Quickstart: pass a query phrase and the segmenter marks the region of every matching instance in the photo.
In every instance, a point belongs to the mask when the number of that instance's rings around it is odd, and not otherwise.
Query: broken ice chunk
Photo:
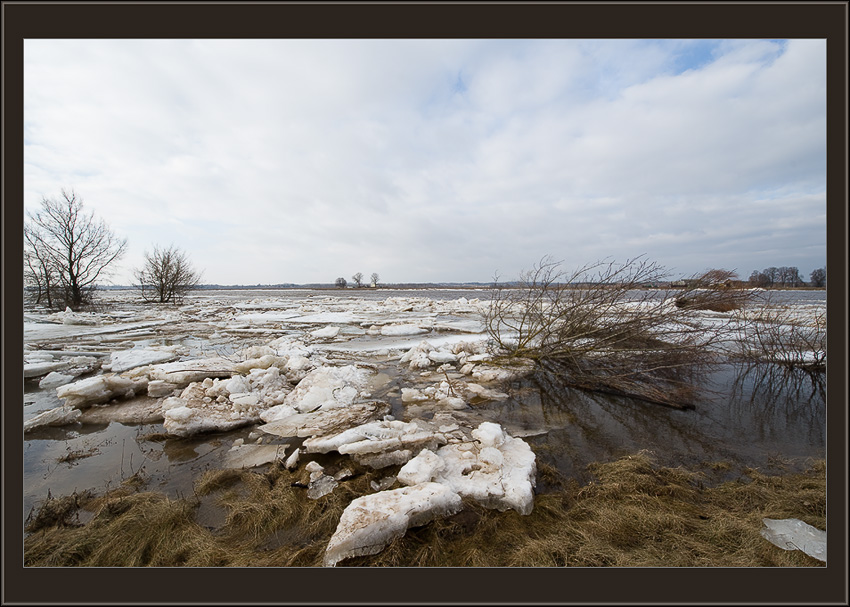
[[[261,418],[270,422],[257,428],[269,434],[285,437],[304,437],[317,436],[340,432],[344,430],[379,418],[390,411],[390,404],[380,401],[373,401],[364,403],[357,403],[344,407],[333,407],[326,409],[321,409],[308,413],[298,413],[277,417],[277,408],[273,408],[261,414]],[[285,405],[281,405],[279,410],[290,409]]]
[[[74,376],[62,374],[55,371],[52,371],[39,382],[39,387],[43,389],[54,388],[70,383],[74,380]]]
[[[148,382],[146,378],[132,379],[110,374],[88,378],[58,387],[56,391],[58,397],[65,400],[65,405],[78,408],[104,403],[114,398],[123,398],[130,397],[141,391],[146,389]]]
[[[234,444],[225,456],[225,467],[230,468],[250,468],[259,466],[273,462],[284,457],[288,444],[274,445],[253,445],[237,444],[235,441]]]
[[[343,559],[355,556],[377,554],[391,541],[404,535],[409,527],[422,525],[435,519],[454,514],[462,509],[462,501],[460,496],[443,485],[432,483],[423,483],[414,486],[362,496],[352,501],[342,514],[339,524],[326,549],[324,566],[334,566]]]
[[[27,432],[39,427],[50,426],[61,426],[70,424],[76,422],[82,414],[81,410],[77,408],[68,406],[61,406],[41,413],[30,419],[24,422],[24,431]]]
[[[471,432],[477,442],[459,442],[442,447],[434,453],[424,450],[415,458],[411,460],[399,471],[398,478],[404,484],[414,485],[426,477],[434,482],[444,484],[463,497],[471,497],[486,507],[504,510],[511,508],[524,515],[530,514],[533,508],[533,490],[536,483],[536,458],[528,445],[520,439],[508,436],[497,423],[484,422]],[[440,462],[434,460],[437,455]]]
[[[818,529],[798,519],[775,519],[763,518],[764,527],[761,531],[761,536],[775,545],[785,550],[799,550],[816,559],[826,563],[826,532]]]

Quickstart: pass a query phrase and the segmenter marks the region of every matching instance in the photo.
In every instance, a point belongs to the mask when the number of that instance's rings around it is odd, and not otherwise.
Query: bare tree
[[[380,276],[376,273],[373,272],[371,275],[371,284],[373,287],[377,287],[380,279]]]
[[[43,198],[41,210],[33,214],[28,212],[27,242],[36,258],[47,265],[56,276],[63,304],[76,310],[90,301],[90,296],[98,281],[106,276],[112,264],[126,252],[126,239],[118,239],[103,220],[96,220],[93,213],[83,213],[83,201],[72,192],[63,189],[59,200]]]
[[[347,286],[347,282],[344,277],[340,277],[336,279],[335,283],[336,287],[340,288],[344,288]]]
[[[530,271],[522,273],[517,287],[507,288],[496,282],[489,308],[485,315],[485,326],[498,361],[503,363],[532,361],[536,370],[566,386],[639,398],[651,402],[682,408],[691,407],[696,384],[694,378],[715,359],[710,346],[719,343],[729,329],[721,322],[706,328],[694,319],[694,305],[673,305],[674,301],[689,300],[702,284],[673,292],[642,288],[647,284],[658,284],[665,276],[664,268],[638,258],[619,265],[601,262],[584,266],[571,273],[562,270],[559,262],[546,257]]]
[[[35,304],[40,304],[45,298],[48,308],[52,308],[56,287],[59,281],[54,267],[44,247],[38,247],[39,239],[35,232],[36,228],[31,224],[25,224],[24,229],[25,245],[24,250],[25,276],[25,285],[36,290]]]
[[[352,276],[352,280],[353,280],[357,288],[359,288],[362,286],[363,274],[360,272],[358,272]]]
[[[811,285],[815,287],[824,287],[826,284],[826,268],[814,269],[810,275]]]
[[[194,270],[185,252],[172,245],[167,248],[155,246],[152,253],[145,252],[145,257],[143,266],[134,272],[137,282],[137,287],[145,301],[163,303],[178,303],[183,300],[186,294],[200,284],[201,274]]]

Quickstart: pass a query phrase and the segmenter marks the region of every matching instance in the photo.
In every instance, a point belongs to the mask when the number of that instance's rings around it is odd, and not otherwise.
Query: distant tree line
[[[778,287],[800,287],[806,284],[803,280],[797,267],[771,267],[760,270],[754,270],[749,278],[749,283],[754,286],[763,288]],[[810,285],[814,287],[824,287],[826,284],[826,268],[820,268],[813,271],[810,276]]]
[[[126,252],[127,240],[118,237],[102,219],[96,219],[93,212],[84,212],[82,199],[72,190],[62,189],[60,199],[43,198],[40,209],[35,212],[28,212],[24,227],[24,277],[26,291],[32,294],[37,305],[46,305],[49,309],[62,308],[80,309],[93,304],[93,295],[100,281],[108,276],[112,267]],[[165,303],[179,302],[188,291],[198,286],[201,275],[193,269],[187,255],[176,246],[172,245],[166,248],[155,246],[152,253],[145,252],[143,266],[135,271],[136,285],[145,301]]]

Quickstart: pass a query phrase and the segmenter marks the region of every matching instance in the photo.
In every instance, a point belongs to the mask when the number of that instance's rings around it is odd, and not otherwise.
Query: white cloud
[[[521,40],[28,40],[25,44],[25,203],[29,208],[71,186],[130,243],[126,271],[156,242],[182,245],[210,283],[331,282],[335,277],[377,271],[385,281],[489,280],[497,269],[503,277],[514,276],[546,254],[580,263],[642,254],[688,274],[712,266],[799,265],[803,274],[825,263],[825,218],[811,209],[823,209],[825,197],[825,43],[821,40],[761,41]]]

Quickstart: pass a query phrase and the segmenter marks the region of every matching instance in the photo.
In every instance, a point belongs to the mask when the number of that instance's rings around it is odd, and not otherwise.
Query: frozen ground
[[[370,529],[345,516],[327,560],[330,565],[350,555],[371,553],[412,524],[455,512],[461,496],[475,498],[487,507],[532,512],[537,448],[569,473],[575,469],[563,459],[584,447],[590,459],[617,455],[605,441],[625,446],[635,443],[687,450],[694,455],[709,450],[720,434],[727,440],[753,443],[734,434],[747,429],[726,409],[709,408],[686,419],[666,411],[610,407],[606,401],[573,400],[570,409],[550,408],[539,395],[516,399],[504,391],[511,374],[489,364],[482,314],[487,305],[487,291],[292,291],[199,291],[180,306],[142,305],[132,291],[108,291],[98,314],[46,313],[28,308],[24,320],[25,504],[27,511],[50,490],[55,494],[116,484],[142,467],[167,491],[186,491],[195,475],[211,467],[257,466],[279,459],[289,467],[313,465],[310,495],[318,499],[339,482],[323,473],[314,458],[332,453],[374,468],[402,466],[399,476],[405,490],[378,490],[351,508],[372,509],[375,527]],[[823,434],[794,427],[759,447],[766,453],[780,443],[805,452],[820,450]],[[818,294],[788,301],[802,321],[826,307]],[[596,426],[597,444],[590,443],[583,425]],[[645,416],[666,416],[657,429]],[[703,323],[717,322],[717,314],[705,314]],[[552,457],[552,445],[564,443]]]

